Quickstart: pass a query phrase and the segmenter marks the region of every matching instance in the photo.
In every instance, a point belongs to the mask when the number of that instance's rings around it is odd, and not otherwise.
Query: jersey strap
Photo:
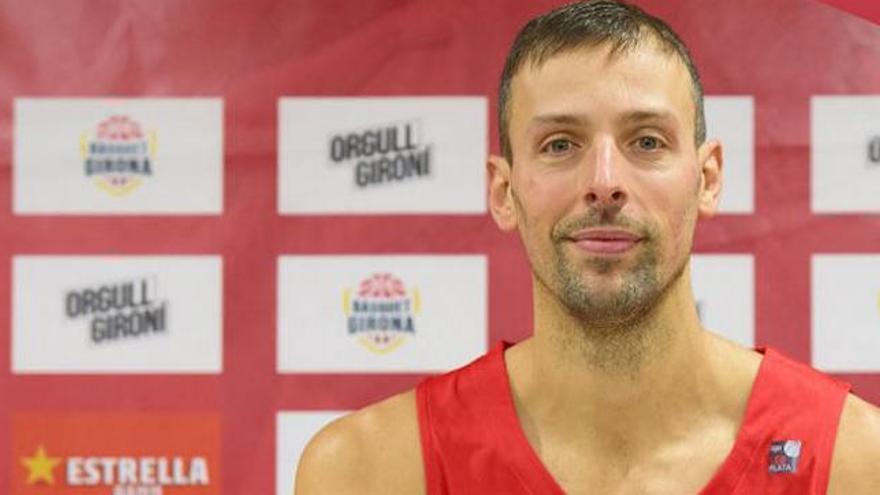
[[[841,414],[850,385],[833,379],[772,349],[758,348],[765,356],[749,400],[745,417],[728,461],[735,460],[736,466],[723,465],[713,480],[701,493],[708,494],[734,494],[741,495],[757,493],[792,494],[826,494],[831,460]]]
[[[521,494],[562,495],[562,491],[530,447],[518,423],[510,390],[503,354],[509,343],[499,342],[484,356],[458,370],[422,381],[417,388],[418,415],[428,494]]]

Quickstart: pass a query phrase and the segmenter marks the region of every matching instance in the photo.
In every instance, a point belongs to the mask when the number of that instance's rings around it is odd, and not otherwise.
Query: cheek
[[[648,204],[644,205],[648,211],[654,212],[655,224],[659,229],[664,249],[671,253],[681,250],[689,251],[698,209],[698,197],[696,191],[698,184],[698,177],[694,174],[678,174],[664,178],[663,187],[654,187],[658,193],[650,197]]]
[[[673,241],[678,248],[687,254],[689,254],[691,250],[698,210],[698,196],[691,194],[689,190],[683,201],[678,202],[674,208],[674,214],[671,218],[671,226],[673,237]]]
[[[515,181],[518,200],[519,217],[521,226],[527,226],[539,232],[532,232],[532,235],[543,235],[542,230],[549,231],[555,223],[563,216],[572,199],[573,193],[570,179],[565,177],[561,174],[545,174],[541,176],[521,174],[523,176],[515,176]]]
[[[696,203],[691,203],[676,211],[670,222],[670,232],[674,250],[679,250],[689,252],[691,247],[696,216]]]

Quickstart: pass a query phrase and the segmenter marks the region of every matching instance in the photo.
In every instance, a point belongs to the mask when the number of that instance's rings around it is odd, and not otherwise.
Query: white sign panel
[[[709,255],[703,254],[691,256],[691,266],[692,284],[701,323],[705,328],[747,347],[754,347],[754,307],[755,303],[754,278],[754,263],[751,255]]]
[[[819,369],[830,372],[880,372],[880,255],[828,255],[812,256],[812,364]]]
[[[719,213],[750,213],[754,211],[754,102],[752,96],[707,96],[704,100],[704,107],[708,139],[718,138],[722,143],[723,161],[723,186],[719,209]]]
[[[13,304],[12,367],[14,373],[220,373],[222,358],[222,272],[220,256],[16,256],[13,260]]]
[[[480,214],[486,212],[487,102],[485,97],[381,97],[359,98],[288,98],[279,100],[278,144],[279,176],[278,208],[281,214],[467,213]]]
[[[219,214],[222,210],[223,139],[222,102],[219,98],[105,98],[24,98],[15,100],[14,173],[14,210],[16,214]]]
[[[443,372],[465,364],[487,351],[487,270],[485,257],[460,255],[378,256],[283,256],[278,262],[278,370],[283,373],[310,372]]]
[[[811,99],[811,202],[813,212],[820,213],[880,213],[880,96],[816,96]]]

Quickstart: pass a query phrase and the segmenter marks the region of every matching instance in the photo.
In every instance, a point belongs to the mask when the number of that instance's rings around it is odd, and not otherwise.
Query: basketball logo
[[[402,280],[390,273],[376,273],[361,281],[356,290],[348,289],[343,290],[343,308],[348,324],[348,334],[353,337],[364,347],[377,354],[387,354],[398,348],[416,332],[415,318],[421,312],[421,297],[417,287],[407,288]]]

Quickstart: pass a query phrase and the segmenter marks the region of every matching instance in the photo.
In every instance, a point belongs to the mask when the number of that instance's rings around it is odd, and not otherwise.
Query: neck
[[[568,311],[536,281],[535,334],[520,350],[522,356],[519,377],[512,374],[514,392],[519,403],[527,402],[537,420],[557,424],[563,429],[575,425],[591,425],[595,431],[621,438],[633,437],[645,440],[678,427],[685,428],[688,420],[712,402],[713,389],[719,385],[711,363],[712,342],[699,323],[689,281],[689,269],[685,268],[653,308],[637,318],[623,319],[617,324],[600,325],[585,321]]]

